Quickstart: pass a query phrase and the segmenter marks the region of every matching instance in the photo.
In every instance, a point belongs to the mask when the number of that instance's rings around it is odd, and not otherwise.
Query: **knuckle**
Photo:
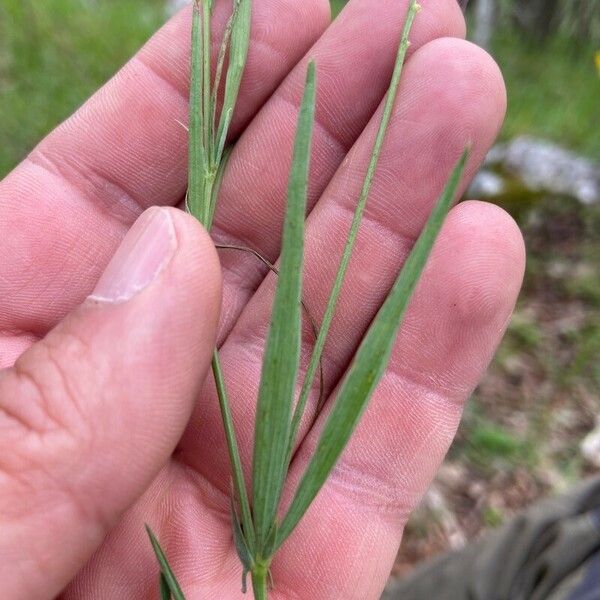
[[[75,336],[62,334],[52,335],[46,340],[37,344],[18,360],[13,367],[0,375],[0,487],[2,491],[2,506],[8,509],[7,519],[28,518],[48,508],[64,507],[74,519],[94,523],[104,530],[107,520],[82,485],[94,444],[93,432],[84,410],[83,396],[70,374],[77,371],[82,362],[70,362],[73,356],[82,356],[86,346]]]
[[[14,393],[21,398],[18,404],[22,406],[23,424],[32,430],[40,432],[60,430],[80,436],[87,430],[82,400],[83,390],[78,389],[78,385],[72,374],[82,375],[85,371],[81,358],[85,352],[85,347],[78,338],[70,334],[62,334],[51,336],[36,346],[21,359],[16,362],[13,369],[14,381]]]

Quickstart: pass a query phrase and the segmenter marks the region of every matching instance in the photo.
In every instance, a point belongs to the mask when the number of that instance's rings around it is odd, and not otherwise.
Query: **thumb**
[[[220,270],[216,253],[208,235],[191,217],[176,209],[152,208],[143,214],[127,235],[90,297],[54,330],[22,356],[11,369],[0,372],[0,574],[4,598],[53,598],[83,565],[121,514],[139,497],[168,460],[185,427],[201,383],[207,373],[215,340],[221,293]]]

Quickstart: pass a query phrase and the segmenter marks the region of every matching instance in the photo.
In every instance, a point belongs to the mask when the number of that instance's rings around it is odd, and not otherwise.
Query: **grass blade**
[[[394,286],[375,319],[356,354],[353,364],[344,380],[333,408],[327,420],[313,457],[300,483],[290,507],[280,527],[276,547],[280,547],[296,526],[305,513],[330,474],[358,423],[388,364],[396,336],[407,307],[429,257],[434,244],[454,199],[468,159],[468,151],[465,151],[454,171]]]
[[[163,573],[161,572],[159,579],[159,583],[160,595],[161,600],[172,600],[172,595],[169,586],[168,582]]]
[[[210,231],[212,227],[216,210],[218,198],[227,166],[232,153],[233,147],[231,146],[226,148],[222,154],[215,179],[215,182],[212,191],[210,202],[209,214],[206,226],[207,230]]]
[[[367,201],[370,193],[375,172],[378,164],[396,99],[407,52],[410,45],[409,36],[420,5],[414,0],[410,4],[403,31],[390,86],[386,99],[382,118],[375,141],[371,159],[353,218],[351,226],[340,264],[315,345],[306,374],[294,415],[287,453],[287,466],[290,463],[298,432],[317,369],[321,363],[323,351],[350,262]]]
[[[189,212],[205,225],[205,212],[203,186],[204,175],[208,168],[208,157],[203,144],[202,99],[203,63],[201,35],[201,24],[202,18],[199,0],[195,0],[192,19],[192,49],[190,79],[189,143],[189,167],[187,201]]]
[[[146,530],[151,542],[155,554],[160,566],[162,575],[161,584],[161,595],[163,588],[162,580],[164,580],[174,600],[185,600],[185,597],[170,566],[164,553],[157,539],[147,524],[146,526]]]
[[[217,351],[213,352],[212,366],[226,438],[232,471],[234,490],[240,504],[242,520],[245,535],[248,545],[253,549],[255,538],[252,517],[241,461],[230,405],[226,389],[224,378]]]
[[[211,41],[212,37],[211,32],[211,24],[212,0],[203,0],[202,19],[202,33],[201,37],[202,47],[202,74],[203,78],[202,89],[202,132],[204,149],[207,154],[208,172],[210,173],[214,168],[210,150],[214,135],[211,117],[212,112],[211,107],[211,52],[212,48]]]
[[[226,116],[230,111],[232,115],[236,105],[247,58],[250,42],[252,0],[234,0],[234,7],[229,56],[229,61],[225,85],[222,113],[218,130],[215,139],[220,140],[226,138],[228,126]]]
[[[285,457],[290,429],[295,387],[299,367],[301,334],[301,305],[305,215],[308,189],[308,180],[316,98],[315,67],[312,62],[308,69],[305,92],[300,112],[288,192],[288,203],[285,221],[281,257],[281,268],[273,308],[262,371],[257,408],[253,466],[253,514],[259,551],[264,550],[274,523],[285,476]]]

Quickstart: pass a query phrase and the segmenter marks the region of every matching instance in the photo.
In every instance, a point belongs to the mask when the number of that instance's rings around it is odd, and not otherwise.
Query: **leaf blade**
[[[255,535],[252,517],[238,445],[230,403],[218,353],[215,349],[213,353],[212,367],[227,445],[231,465],[234,490],[234,495],[237,495],[240,504],[242,521],[249,548],[254,549]]]
[[[291,422],[291,416],[300,357],[302,276],[304,244],[304,226],[308,189],[308,178],[316,99],[315,66],[311,63],[308,69],[306,85],[299,118],[288,192],[288,206],[285,219],[280,270],[263,364],[257,408],[253,465],[253,513],[259,550],[264,550],[275,519],[285,476],[284,469],[285,455]]]
[[[159,582],[160,594],[161,600],[171,600],[172,596],[170,588],[167,580],[162,572],[161,573],[159,578]]]
[[[380,310],[358,350],[354,361],[343,382],[337,399],[327,420],[313,456],[307,468],[280,528],[276,548],[280,547],[304,515],[328,477],[348,442],[388,364],[396,336],[411,298],[453,201],[463,174],[469,154],[468,149],[463,154],[456,166],[419,239],[415,245],[391,292]]]
[[[203,193],[203,178],[208,166],[207,162],[208,158],[202,141],[203,137],[203,128],[202,117],[203,111],[202,100],[203,63],[201,33],[201,22],[202,18],[200,5],[197,0],[194,3],[192,18],[192,49],[190,79],[189,141],[189,152],[187,205],[190,213],[203,223],[205,211]]]
[[[175,600],[185,600],[185,597],[162,549],[157,539],[148,525],[145,526],[145,527],[155,554],[160,566],[162,575],[161,582],[161,594],[163,593],[163,589],[162,585],[163,579],[174,599]]]
[[[420,7],[416,0],[412,0],[409,6],[407,16],[401,37],[391,82],[386,97],[383,113],[374,144],[373,150],[359,199],[356,207],[345,247],[317,337],[292,421],[292,426],[287,453],[287,464],[290,464],[294,447],[306,405],[317,369],[321,365],[322,355],[350,262],[362,219],[371,190],[374,177],[379,161],[391,118],[394,105],[398,95],[399,87],[407,52],[410,45],[409,36]]]
[[[236,105],[247,60],[250,43],[252,8],[252,0],[234,0],[234,5],[229,48],[229,61],[225,83],[222,112],[218,129],[215,136],[215,140],[226,139],[228,130],[231,121],[227,122],[226,115],[229,113],[233,114]]]

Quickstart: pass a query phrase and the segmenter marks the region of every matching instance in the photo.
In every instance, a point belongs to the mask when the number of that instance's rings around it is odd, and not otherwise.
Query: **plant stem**
[[[232,146],[225,149],[219,162],[211,195],[209,210],[209,216],[206,225],[207,230],[210,232],[212,228],[215,214],[218,197],[222,184],[225,171],[227,167],[232,150]]]
[[[217,146],[216,107],[220,78],[235,17],[237,5],[225,32],[219,57],[215,87],[211,89],[211,19],[213,0],[195,0],[193,15],[189,142],[190,146],[190,177],[188,187],[188,208],[207,230],[211,230],[218,195],[223,175],[230,153]],[[255,536],[253,520],[231,413],[231,408],[217,351],[213,353],[212,366],[232,469],[234,488],[239,504],[244,540],[249,547],[253,547]],[[227,133],[227,126],[223,127],[223,144]]]
[[[210,231],[212,222],[211,211],[212,202],[216,177],[216,172],[211,169],[204,174],[203,186],[204,208],[204,213],[202,223],[207,230]]]
[[[254,596],[255,600],[267,600],[268,596],[269,567],[263,564],[257,564],[255,568],[252,572],[252,580]]]

